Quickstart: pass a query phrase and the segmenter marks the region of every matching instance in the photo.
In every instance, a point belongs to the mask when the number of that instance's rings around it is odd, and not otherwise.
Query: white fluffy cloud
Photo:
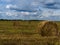
[[[7,7],[8,9],[13,5],[6,5],[6,9]]]
[[[6,9],[7,7],[8,9],[12,7],[13,8],[17,8],[17,6],[15,5],[10,4],[6,5]]]

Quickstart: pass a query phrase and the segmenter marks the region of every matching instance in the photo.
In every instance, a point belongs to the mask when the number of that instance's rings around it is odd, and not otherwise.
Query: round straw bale
[[[42,36],[57,36],[58,34],[58,27],[56,23],[51,21],[42,21],[44,22],[40,22],[38,25],[38,33]]]

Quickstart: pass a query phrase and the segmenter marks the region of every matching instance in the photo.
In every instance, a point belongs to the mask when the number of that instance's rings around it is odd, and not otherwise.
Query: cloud
[[[41,15],[45,17],[49,17],[51,14],[52,16],[53,10],[45,9],[47,10],[43,10],[41,14]]]
[[[17,8],[17,6],[15,5],[10,4],[6,5],[6,8],[10,9],[11,8]]]
[[[60,16],[60,10],[56,10],[54,11],[52,16]]]
[[[29,15],[31,13],[27,12],[19,12],[23,15]]]
[[[17,15],[21,16],[19,15],[25,16],[23,15],[28,15],[28,16],[33,14],[34,15],[38,14],[34,12],[30,13],[31,12],[15,12],[9,11],[7,12],[0,12],[0,14],[4,14],[8,16],[19,16]]]
[[[54,3],[56,1],[52,0],[45,0],[44,4],[45,3],[46,4],[50,3]]]
[[[50,9],[46,9],[42,11],[40,15],[43,17],[48,17],[52,16],[56,17],[59,16],[60,18],[60,10],[54,10]]]
[[[6,9],[7,7],[8,9],[13,5],[6,5]]]
[[[32,2],[31,5],[35,6],[39,5],[39,2]]]
[[[4,0],[7,2],[11,2],[13,0]]]
[[[17,13],[13,12],[0,12],[0,14],[4,14],[8,16],[17,16]]]
[[[9,16],[14,16],[12,15],[16,16],[16,14],[14,13],[9,12],[5,12],[6,15]]]
[[[0,0],[3,2],[8,2],[8,3],[12,1],[13,0]]]

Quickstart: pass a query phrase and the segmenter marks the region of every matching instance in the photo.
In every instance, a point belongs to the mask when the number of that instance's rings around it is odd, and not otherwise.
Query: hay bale
[[[44,22],[40,22],[38,26],[38,33],[42,36],[57,36],[58,34],[58,27],[56,23],[51,21],[42,21]]]

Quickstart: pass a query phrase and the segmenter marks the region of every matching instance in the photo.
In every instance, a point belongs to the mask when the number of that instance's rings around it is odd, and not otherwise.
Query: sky
[[[49,20],[60,21],[60,0],[56,1],[58,0],[0,0],[0,19],[15,19],[28,20]]]

